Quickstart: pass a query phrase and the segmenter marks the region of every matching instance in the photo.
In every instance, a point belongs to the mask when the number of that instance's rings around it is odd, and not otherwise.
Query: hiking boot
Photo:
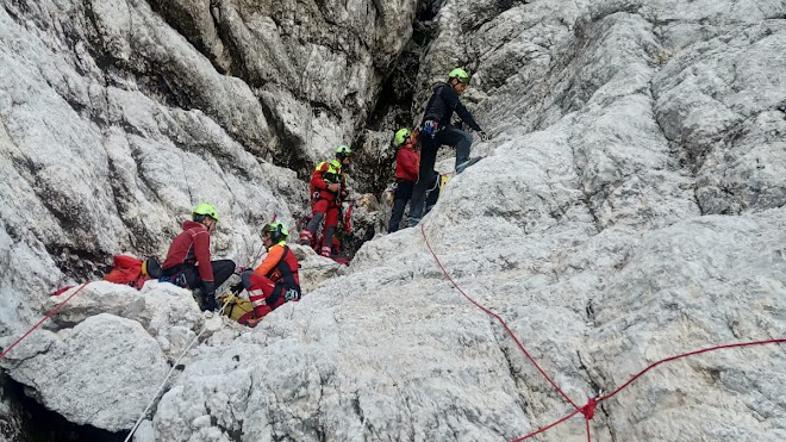
[[[304,230],[300,232],[300,235],[299,244],[304,245],[310,245],[313,238],[313,235],[309,230],[305,229]]]
[[[257,326],[258,324],[262,319],[263,318],[251,318],[247,320],[246,319],[245,325],[246,325],[251,328],[253,328]]]
[[[455,166],[455,170],[456,174],[460,174],[461,173],[467,168],[473,165],[482,159],[482,157],[473,157],[475,158],[471,158],[464,162]]]

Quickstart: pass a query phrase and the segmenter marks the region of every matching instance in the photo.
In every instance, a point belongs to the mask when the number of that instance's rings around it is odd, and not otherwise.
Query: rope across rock
[[[574,410],[565,416],[550,423],[536,430],[514,439],[510,442],[519,442],[533,438],[550,430],[564,423],[579,414],[584,415],[587,438],[588,442],[592,440],[589,422],[594,418],[596,408],[599,404],[612,398],[627,388],[647,373],[660,365],[706,353],[729,349],[778,344],[786,344],[786,338],[777,338],[744,342],[721,344],[681,353],[658,360],[633,375],[623,384],[605,395],[590,397],[585,405],[579,407],[546,372],[526,348],[501,316],[481,304],[465,292],[452,277],[431,246],[425,231],[424,223],[421,223],[420,229],[425,245],[436,263],[446,278],[460,294],[476,307],[499,322],[523,354],[533,365],[543,377],[552,387]]]

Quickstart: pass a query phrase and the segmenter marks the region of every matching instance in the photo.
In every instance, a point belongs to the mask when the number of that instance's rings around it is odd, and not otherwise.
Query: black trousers
[[[175,279],[178,273],[182,273],[186,288],[194,289],[197,288],[203,289],[202,284],[198,269],[195,265],[190,265],[186,264],[179,268],[175,268],[164,271],[164,275],[171,278],[170,280],[177,285],[180,285]],[[216,260],[211,262],[214,278],[214,286],[217,290],[234,272],[235,268],[235,263],[231,260]]]
[[[441,176],[435,172],[432,176],[432,181],[429,185],[427,191],[425,200],[425,204],[424,215],[428,213],[438,200],[440,193],[440,182]]]
[[[412,196],[415,182],[409,181],[398,181],[394,196],[394,200],[388,227],[388,234],[398,230],[403,216],[406,205],[410,200]]]
[[[423,137],[420,161],[419,179],[415,186],[410,204],[409,226],[413,226],[418,223],[423,215],[427,190],[433,182],[435,173],[434,168],[437,151],[441,145],[448,145],[456,148],[456,163],[455,167],[456,173],[462,172],[468,163],[472,139],[469,134],[457,128],[451,127],[446,127],[436,133],[435,138]]]

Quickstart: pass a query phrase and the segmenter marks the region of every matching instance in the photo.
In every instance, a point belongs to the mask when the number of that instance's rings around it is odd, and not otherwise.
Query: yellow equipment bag
[[[237,321],[238,323],[246,325],[248,320],[254,318],[253,307],[252,303],[247,299],[237,296],[230,292],[220,298],[220,302],[222,305],[226,303],[223,314],[233,320]]]

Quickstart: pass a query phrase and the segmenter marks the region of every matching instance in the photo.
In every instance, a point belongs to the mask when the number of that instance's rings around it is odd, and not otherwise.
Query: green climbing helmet
[[[336,149],[336,157],[342,159],[344,158],[352,155],[352,152],[349,146],[345,145],[338,145]]]
[[[406,128],[403,128],[398,130],[395,134],[394,138],[394,142],[397,147],[402,145],[403,144],[404,144],[407,139],[411,134],[410,130]]]
[[[208,203],[203,202],[196,205],[192,212],[192,216],[195,220],[200,219],[207,216],[213,219],[217,222],[220,221],[217,212],[214,206]]]
[[[288,229],[279,221],[273,221],[263,226],[263,234],[270,234],[272,242],[276,243],[284,241],[288,238]]]
[[[461,68],[456,68],[449,72],[448,76],[449,80],[454,78],[465,84],[469,84],[470,78],[469,74],[465,70]]]

